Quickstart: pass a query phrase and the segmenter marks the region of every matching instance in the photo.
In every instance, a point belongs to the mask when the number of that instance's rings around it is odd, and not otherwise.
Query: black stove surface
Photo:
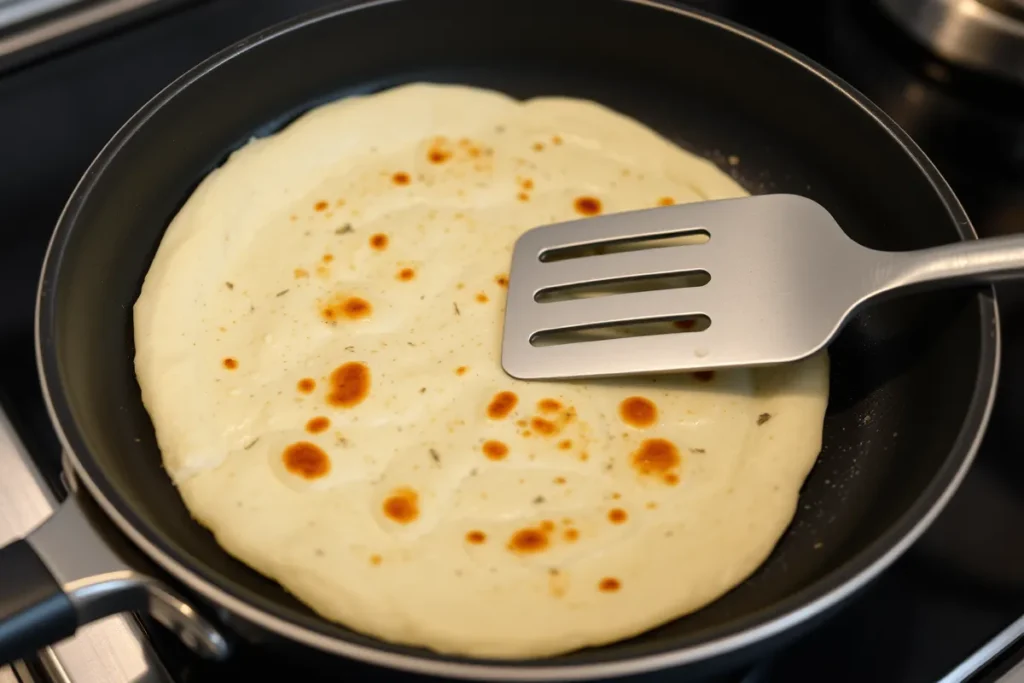
[[[47,240],[65,200],[92,157],[133,111],[174,77],[213,52],[271,23],[327,3],[315,0],[210,0],[191,2],[0,73],[0,281],[0,359],[0,400],[50,483],[59,493],[60,453],[43,408],[33,354],[32,313],[37,278]],[[1004,343],[1004,360],[998,402],[982,451],[958,493],[927,534],[897,563],[835,616],[775,657],[730,679],[751,683],[810,680],[923,682],[940,680],[1024,613],[1024,459],[1018,457],[1024,440],[1024,285],[999,287]],[[879,104],[925,149],[953,187],[982,237],[1024,231],[1024,98],[1018,90],[937,63],[880,16],[870,0],[781,0],[705,0],[691,4],[722,14],[776,38],[827,66]],[[352,663],[321,668],[264,648],[244,645],[229,663],[214,664],[197,660],[159,627],[148,631],[175,680],[195,682],[287,676],[307,680],[359,679],[380,675],[396,681],[407,677]],[[971,679],[989,681],[1023,655],[1020,643]],[[645,682],[679,680],[671,671],[636,678]]]

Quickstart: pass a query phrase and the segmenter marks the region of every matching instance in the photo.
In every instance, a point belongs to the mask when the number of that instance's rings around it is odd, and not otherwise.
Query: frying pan
[[[821,455],[802,492],[794,521],[766,563],[746,582],[706,608],[630,640],[543,660],[509,662],[463,659],[381,642],[319,618],[276,585],[227,555],[189,515],[164,470],[133,372],[132,306],[167,223],[200,179],[252,136],[270,134],[316,104],[419,79],[491,87],[519,97],[564,95],[594,99],[635,118],[731,172],[751,191],[801,193],[823,204],[856,241],[877,249],[904,250],[975,237],[969,221],[945,182],[913,142],[873,105],[825,70],[774,42],[699,12],[651,0],[390,0],[346,3],[269,29],[221,52],[178,79],[142,108],[107,144],[75,189],[56,228],[44,265],[37,307],[38,363],[51,416],[81,488],[50,521],[0,552],[0,662],[71,634],[80,625],[115,611],[148,609],[209,655],[225,654],[216,628],[226,625],[257,639],[432,675],[497,679],[582,679],[642,672],[660,668],[733,666],[784,641],[835,609],[897,558],[929,525],[962,480],[982,437],[995,393],[999,354],[998,313],[991,288],[922,294],[881,304],[851,322],[832,346],[831,393]],[[84,500],[94,500],[107,518],[173,581],[165,583],[126,563],[82,513]],[[177,582],[194,592],[212,616],[206,621],[174,596]]]

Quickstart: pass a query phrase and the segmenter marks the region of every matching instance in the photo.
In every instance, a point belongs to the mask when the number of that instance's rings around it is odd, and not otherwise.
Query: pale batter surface
[[[137,375],[166,466],[189,509],[229,553],[278,582],[325,617],[386,640],[471,656],[509,658],[545,656],[629,637],[704,606],[745,579],[764,560],[794,515],[799,490],[819,451],[829,383],[826,355],[777,369],[577,383],[525,383],[504,375],[499,356],[507,271],[515,238],[536,225],[588,215],[746,194],[728,175],[634,121],[591,102],[551,97],[520,102],[498,93],[465,87],[416,84],[319,107],[274,136],[250,142],[202,182],[168,228],[134,309]]]

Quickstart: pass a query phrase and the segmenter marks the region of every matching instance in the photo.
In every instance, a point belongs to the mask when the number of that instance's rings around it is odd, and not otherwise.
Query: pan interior
[[[400,0],[331,12],[243,47],[196,70],[144,110],[117,138],[68,206],[45,276],[40,328],[46,381],[69,443],[102,491],[153,542],[210,582],[278,616],[328,635],[404,653],[433,656],[417,649],[388,646],[319,619],[280,588],[231,558],[192,520],[164,472],[133,373],[132,306],[166,225],[200,178],[253,135],[268,134],[312,106],[334,98],[420,79],[496,88],[515,96],[566,95],[593,99],[632,116],[681,145],[718,163],[753,192],[791,192],[811,197],[826,206],[853,238],[870,247],[894,250],[925,247],[962,238],[967,228],[895,135],[828,81],[779,52],[693,15],[623,0],[592,0],[584,5],[566,0],[435,0],[429,3]],[[592,663],[666,652],[748,628],[833,589],[877,558],[924,514],[950,482],[964,458],[992,372],[992,303],[983,293],[958,291],[893,300],[857,317],[832,347],[832,385],[823,452],[804,489],[795,520],[768,562],[750,579],[715,604],[633,640],[558,657],[546,664]]]

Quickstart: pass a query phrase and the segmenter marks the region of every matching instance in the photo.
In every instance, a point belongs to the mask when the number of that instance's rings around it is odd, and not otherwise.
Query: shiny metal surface
[[[27,536],[27,540],[63,588],[78,615],[79,623],[87,624],[119,612],[147,611],[159,622],[179,636],[184,644],[202,656],[225,658],[229,652],[228,644],[218,631],[171,590],[158,581],[134,570],[107,545],[87,520],[75,495],[70,495],[54,513]]]
[[[535,228],[519,237],[513,252],[503,335],[502,364],[507,374],[520,379],[558,379],[688,371],[789,362],[812,355],[831,341],[850,315],[872,299],[905,290],[1024,275],[1024,235],[966,241],[913,252],[884,252],[867,249],[850,239],[823,206],[803,196],[776,194],[688,204],[608,215]],[[661,289],[625,292],[612,290],[596,296],[545,302],[544,296],[579,288],[633,286],[702,273],[711,278]],[[642,334],[640,325],[701,319],[710,323],[683,330],[666,325],[659,333]],[[652,248],[655,241],[695,234],[710,236],[705,242]],[[560,260],[546,259],[571,250],[621,250]],[[541,345],[542,338],[562,334],[564,343]],[[629,241],[650,248],[621,251]],[[629,326],[633,329],[613,337],[606,331]]]
[[[877,0],[884,11],[917,41],[941,58],[953,63],[999,76],[1024,85],[1024,7],[1016,0]]]
[[[76,683],[170,683],[171,679],[158,661],[134,619],[129,615],[118,615],[79,629],[77,636],[41,652],[39,658],[41,666],[53,681]],[[26,534],[55,510],[56,502],[37,474],[5,414],[0,410],[0,543],[5,543]],[[0,683],[9,683],[14,673],[9,668],[0,670]]]

